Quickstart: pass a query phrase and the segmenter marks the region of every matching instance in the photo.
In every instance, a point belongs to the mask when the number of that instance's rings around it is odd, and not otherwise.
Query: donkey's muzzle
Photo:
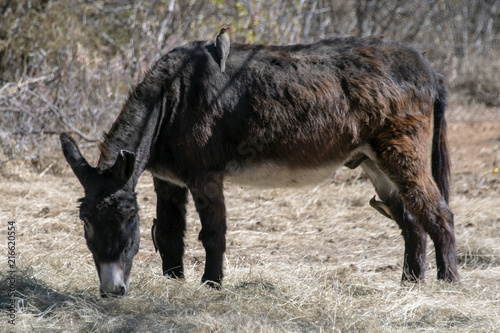
[[[114,297],[127,296],[129,288],[128,280],[125,276],[124,271],[117,263],[104,263],[100,265],[100,278],[101,282],[100,287],[100,294],[102,298],[110,297]]]

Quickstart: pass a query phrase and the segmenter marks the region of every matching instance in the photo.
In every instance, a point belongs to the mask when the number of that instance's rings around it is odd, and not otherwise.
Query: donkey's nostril
[[[125,295],[126,291],[126,288],[123,286],[120,287],[120,291],[119,295],[121,296]]]

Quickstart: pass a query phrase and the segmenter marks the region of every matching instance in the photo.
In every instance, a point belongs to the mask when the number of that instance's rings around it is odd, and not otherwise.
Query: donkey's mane
[[[102,133],[102,140],[98,143],[98,148],[101,153],[98,164],[98,169],[101,173],[112,166],[121,150],[127,150],[135,152],[140,144],[139,140],[146,136],[144,131],[148,131],[147,125],[158,102],[162,96],[162,87],[157,83],[163,81],[165,74],[162,64],[163,59],[160,59],[157,63],[146,72],[142,81],[134,86],[130,91],[126,100],[118,116],[109,131]]]

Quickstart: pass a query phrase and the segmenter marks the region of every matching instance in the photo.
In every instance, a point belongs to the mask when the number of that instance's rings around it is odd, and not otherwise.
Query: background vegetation
[[[407,42],[424,51],[438,70],[446,75],[451,91],[460,94],[462,102],[477,102],[500,106],[500,0],[429,0],[425,1],[375,0],[336,1],[332,0],[255,0],[251,1],[231,0],[164,0],[142,1],[121,0],[101,1],[79,0],[5,0],[0,7],[0,165],[5,176],[7,162],[18,161],[41,172],[54,162],[55,152],[58,148],[57,134],[63,131],[71,131],[92,145],[111,124],[117,115],[129,88],[140,80],[145,71],[164,53],[176,46],[191,40],[214,39],[221,25],[232,24],[231,40],[243,43],[284,44],[309,42],[337,35],[382,35],[386,38]],[[58,171],[55,164],[50,171]]]
[[[500,207],[498,199],[500,189],[500,0],[384,0],[281,0],[229,1],[212,0],[102,1],[80,0],[4,0],[0,4],[0,222],[0,283],[0,332],[398,332],[497,332],[500,325]],[[258,189],[227,184],[228,248],[225,259],[225,280],[221,292],[201,287],[205,252],[197,237],[201,227],[192,200],[188,207],[185,262],[187,277],[185,281],[169,281],[162,276],[160,256],[154,250],[149,229],[156,214],[156,199],[150,174],[144,173],[137,187],[141,221],[141,248],[133,263],[130,297],[122,299],[101,299],[98,295],[99,283],[91,253],[86,246],[76,201],[84,192],[61,155],[57,133],[71,131],[93,164],[97,153],[95,142],[117,116],[129,88],[140,81],[147,68],[165,52],[188,41],[198,39],[214,39],[222,24],[232,24],[231,39],[238,42],[274,44],[302,43],[337,35],[382,35],[389,39],[405,41],[424,51],[437,70],[444,74],[452,93],[448,113],[453,178],[450,204],[454,212],[460,282],[452,284],[437,282],[433,243],[429,239],[426,284],[400,285],[404,246],[399,227],[367,205],[375,190],[359,170],[340,169],[331,180],[317,186],[298,189]],[[16,220],[16,328],[7,323],[7,308],[11,300],[7,292],[6,219]]]

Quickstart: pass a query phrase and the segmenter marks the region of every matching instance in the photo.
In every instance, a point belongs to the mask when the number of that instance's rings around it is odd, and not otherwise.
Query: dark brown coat
[[[175,49],[162,57],[130,95],[120,115],[103,141],[98,166],[94,169],[85,162],[74,142],[66,134],[61,137],[65,156],[86,190],[80,213],[94,232],[103,225],[119,224],[122,231],[118,237],[109,226],[105,237],[111,242],[133,238],[128,232],[138,226],[138,214],[126,215],[114,201],[127,195],[136,207],[134,189],[140,175],[146,168],[152,173],[158,198],[157,217],[153,235],[162,258],[164,274],[174,277],[183,277],[182,257],[184,252],[185,208],[188,191],[193,195],[202,225],[200,238],[207,252],[204,281],[215,286],[222,281],[222,256],[225,250],[226,221],[223,190],[225,179],[253,184],[290,186],[317,181],[332,174],[337,166],[346,165],[353,168],[361,165],[373,182],[380,198],[389,207],[393,217],[401,228],[405,241],[403,280],[424,279],[426,232],[434,239],[439,279],[457,280],[453,215],[448,205],[449,181],[450,174],[445,121],[446,90],[442,81],[419,51],[403,44],[375,38],[337,38],[306,45],[274,46],[232,44],[225,75],[221,74],[214,42],[194,42]],[[94,257],[121,256],[111,250],[96,254],[90,244],[95,241],[86,237]],[[428,157],[429,141],[433,133],[432,172]],[[112,295],[117,288],[103,291]],[[126,249],[126,245],[117,245],[117,249]],[[127,264],[133,259],[123,259]]]

